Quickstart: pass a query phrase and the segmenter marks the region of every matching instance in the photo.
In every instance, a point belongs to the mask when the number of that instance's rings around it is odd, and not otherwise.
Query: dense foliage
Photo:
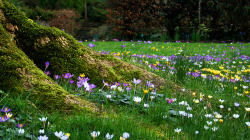
[[[152,35],[154,32],[154,27],[159,27],[161,35],[167,36],[163,39],[169,38],[177,40],[182,39],[188,40],[192,38],[193,41],[197,41],[194,36],[198,33],[202,40],[215,39],[221,39],[228,40],[232,39],[245,40],[248,38],[249,30],[249,2],[242,0],[231,1],[227,0],[218,1],[212,0],[205,1],[199,0],[170,0],[172,1],[164,0],[154,0],[150,1],[144,0],[137,0],[133,1],[123,0],[108,0],[109,11],[108,18],[108,23],[111,23],[111,28],[118,33],[127,34],[126,38],[131,38],[131,35],[136,35],[138,32],[143,33],[149,33]],[[123,36],[117,36],[120,37],[125,37]]]
[[[39,15],[41,19],[46,19],[51,18],[51,12],[42,12],[42,9],[52,10],[69,9],[77,11],[80,15],[80,19],[97,22],[108,23],[109,25],[110,36],[114,38],[152,40],[159,40],[163,41],[168,40],[192,40],[193,42],[213,40],[245,40],[245,41],[249,40],[249,15],[250,3],[246,0],[219,0],[170,0],[102,0],[70,0],[66,1],[60,0],[10,0],[17,6],[25,6],[33,10],[33,15],[31,10],[24,10],[30,18],[34,18]]]

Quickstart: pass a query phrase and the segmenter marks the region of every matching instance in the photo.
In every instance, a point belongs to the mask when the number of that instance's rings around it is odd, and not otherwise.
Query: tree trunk
[[[85,6],[84,4],[85,10],[85,21],[87,21],[87,4],[86,0],[85,1]]]
[[[57,74],[59,75],[67,73],[75,74],[75,80],[79,74],[83,73],[90,78],[89,82],[99,86],[103,86],[102,79],[110,83],[115,82],[125,82],[130,83],[133,78],[144,80],[150,80],[157,87],[164,86],[166,81],[162,78],[141,68],[128,64],[113,56],[101,54],[90,49],[84,46],[73,38],[73,37],[58,29],[49,27],[41,26],[31,21],[13,5],[4,0],[0,1],[0,50],[0,69],[1,73],[0,78],[0,89],[7,91],[14,91],[10,94],[15,94],[26,93],[32,89],[30,99],[42,107],[52,111],[55,109],[62,110],[81,109],[87,106],[94,106],[94,105],[84,100],[71,95],[58,85],[42,71],[45,66],[45,62],[49,60],[50,64],[48,69],[53,75]]]
[[[202,0],[199,0],[198,9],[198,25],[199,23],[198,27],[199,25],[198,29],[198,33],[200,36],[201,24],[201,4]]]

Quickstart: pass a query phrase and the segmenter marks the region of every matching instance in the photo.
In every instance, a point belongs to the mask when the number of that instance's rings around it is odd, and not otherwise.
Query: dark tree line
[[[82,19],[87,19],[93,21],[107,23],[109,24],[110,33],[113,37],[125,39],[141,39],[146,37],[150,40],[150,36],[157,34],[164,37],[163,39],[182,40],[194,40],[198,41],[199,39],[204,40],[242,40],[249,41],[250,39],[249,34],[250,20],[249,16],[250,2],[249,0],[66,0],[9,0],[15,3],[27,5],[31,8],[35,8],[39,7],[45,9],[73,9],[78,12]]]
[[[249,40],[249,26],[250,22],[249,17],[249,12],[250,6],[249,1],[245,0],[108,0],[107,4],[108,6],[108,22],[114,34],[121,38],[131,39],[136,36],[138,37],[142,34],[148,35],[152,35],[155,31],[168,36],[173,39],[178,35],[180,39],[190,39],[192,35],[198,34],[202,40],[208,39],[225,40]]]

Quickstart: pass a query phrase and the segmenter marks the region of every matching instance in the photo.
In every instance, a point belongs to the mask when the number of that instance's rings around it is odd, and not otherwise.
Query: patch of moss
[[[87,106],[87,110],[93,110],[92,108],[85,105],[94,105],[87,101],[79,99],[71,95],[58,85],[49,77],[41,70],[35,66],[33,62],[29,59],[27,55],[25,54],[19,49],[16,46],[11,40],[8,34],[1,24],[0,27],[0,60],[1,64],[0,69],[1,73],[0,78],[0,89],[6,92],[11,90],[11,96],[20,96],[21,94],[26,97],[29,91],[31,91],[29,96],[29,100],[30,100],[40,107],[45,110],[51,111],[56,110],[62,111],[77,110],[84,110]]]

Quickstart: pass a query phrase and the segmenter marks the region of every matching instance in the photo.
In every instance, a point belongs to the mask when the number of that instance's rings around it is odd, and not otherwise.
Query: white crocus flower
[[[111,136],[108,132],[105,137],[107,140],[112,139],[114,135],[112,134]]]
[[[64,134],[61,130],[59,133],[56,131],[55,134],[56,137],[61,138]]]
[[[218,130],[218,127],[213,127],[212,129],[214,132]]]
[[[106,95],[107,100],[108,99],[111,99],[111,95]]]
[[[133,97],[133,99],[136,103],[140,103],[141,102],[141,98],[139,97]]]
[[[123,134],[123,138],[125,138],[126,139],[130,137],[129,133],[125,132]]]
[[[19,129],[18,132],[18,134],[22,135],[23,133],[24,135],[24,129]]]
[[[40,129],[39,132],[39,134],[44,134],[44,129]]]
[[[92,133],[91,131],[91,136],[94,138],[100,135],[100,132],[99,131],[95,132],[97,131],[93,131]]]
[[[181,131],[182,130],[177,128],[173,130],[179,134]]]
[[[240,115],[238,114],[233,114],[233,117],[237,119],[237,117],[238,119]]]
[[[144,104],[144,107],[147,108],[149,107],[149,104]]]
[[[41,120],[39,121],[46,122],[47,118],[48,117],[43,117],[38,119]]]

